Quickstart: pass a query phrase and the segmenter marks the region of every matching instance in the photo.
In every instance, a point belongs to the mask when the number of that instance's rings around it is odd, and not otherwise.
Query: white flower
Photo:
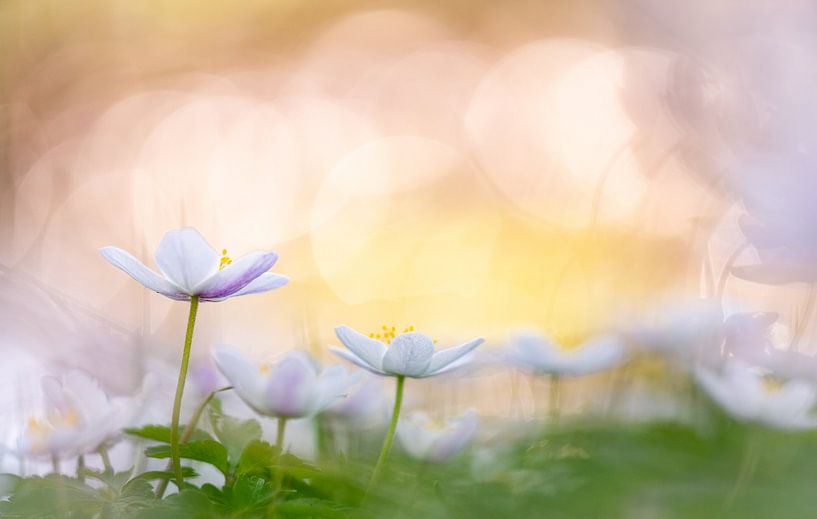
[[[270,416],[286,418],[299,418],[314,415],[345,396],[349,387],[356,382],[357,378],[351,375],[341,365],[335,365],[319,372],[314,362],[306,352],[296,350],[289,353],[275,364],[257,364],[235,349],[223,347],[214,350],[214,359],[218,368],[231,384],[238,395],[247,405],[260,414]]]
[[[132,398],[109,399],[95,380],[83,372],[74,370],[59,379],[49,376],[43,378],[42,387],[44,394],[45,418],[29,418],[25,431],[18,442],[18,449],[22,454],[67,457],[93,452],[118,438],[123,428],[127,426],[138,410],[139,404]]]
[[[335,331],[338,338],[351,351],[347,351],[337,348],[330,348],[336,355],[378,375],[393,376],[403,376],[413,378],[423,378],[447,372],[464,365],[468,360],[467,355],[482,343],[483,339],[479,338],[458,346],[435,352],[433,340],[424,334],[413,332],[404,333],[396,336],[388,346],[382,342],[359,333],[347,326],[338,326]]]
[[[397,430],[397,435],[402,446],[411,456],[417,459],[434,463],[441,463],[450,459],[460,452],[473,437],[476,431],[478,420],[477,413],[473,409],[457,419],[449,420],[442,424],[437,424],[422,412],[412,413],[399,422]]]
[[[565,375],[577,376],[601,371],[618,366],[624,362],[626,358],[625,346],[621,340],[613,336],[600,336],[592,338],[574,347],[566,347],[559,344],[547,337],[531,334],[522,334],[513,340],[507,356],[508,361],[518,367],[542,374]]]
[[[724,315],[719,301],[696,299],[688,301],[676,301],[661,308],[653,322],[627,326],[624,333],[628,339],[643,349],[676,356],[686,360],[693,360],[700,352],[720,351],[724,332]]]
[[[198,296],[201,301],[220,301],[228,298],[268,291],[283,286],[288,282],[288,278],[268,271],[277,260],[277,253],[258,251],[249,253],[232,262],[225,254],[220,255],[209,245],[197,230],[190,227],[167,232],[161,241],[155,255],[155,260],[162,274],[158,274],[127,252],[116,247],[104,247],[99,250],[107,260],[149,289],[176,300],[190,300],[191,296]]]
[[[729,360],[719,374],[707,368],[699,368],[696,372],[698,381],[715,402],[736,419],[763,424],[782,429],[803,429],[817,427],[817,417],[812,412],[817,400],[817,385],[800,380],[778,381],[738,360]]]
[[[387,401],[381,390],[381,379],[361,370],[359,382],[352,387],[346,397],[335,402],[324,411],[325,414],[333,417],[347,419],[366,419],[384,415],[387,409]]]

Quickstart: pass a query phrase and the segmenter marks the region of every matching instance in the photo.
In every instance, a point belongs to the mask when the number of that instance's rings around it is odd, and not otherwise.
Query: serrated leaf
[[[171,441],[171,432],[169,426],[155,425],[148,425],[138,428],[127,428],[123,430],[128,435],[150,440],[169,444]],[[199,429],[195,429],[188,441],[194,441],[212,439],[211,435]],[[184,427],[180,427],[180,436],[184,434]]]
[[[249,443],[242,452],[236,470],[236,475],[247,474],[251,474],[268,477],[275,462],[278,459],[280,452],[277,447],[273,446],[266,441],[256,440]]]
[[[219,400],[214,399],[211,403],[208,411],[212,427],[215,434],[218,439],[227,449],[229,461],[232,467],[238,464],[241,454],[245,447],[251,442],[260,439],[262,434],[262,430],[259,422],[253,419],[245,420],[239,420],[222,414]]]
[[[228,457],[227,451],[222,444],[214,440],[199,440],[180,445],[180,457],[187,459],[208,463],[216,468],[226,476],[229,472]],[[160,445],[151,447],[145,449],[145,455],[149,457],[162,459],[171,457],[171,450],[169,445]]]

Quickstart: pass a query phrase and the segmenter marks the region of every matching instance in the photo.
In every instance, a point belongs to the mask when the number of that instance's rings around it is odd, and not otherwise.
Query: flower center
[[[762,380],[763,388],[766,392],[771,394],[776,393],[782,389],[783,385],[782,381],[771,376],[764,376]]]
[[[377,332],[373,332],[369,334],[369,337],[383,342],[389,346],[396,336],[396,327],[392,326],[382,325],[381,331]],[[415,329],[413,325],[412,325],[405,328],[401,333],[413,332]]]
[[[268,363],[264,363],[260,365],[258,369],[260,374],[267,375],[270,371],[270,366]]]
[[[582,335],[575,333],[556,333],[554,336],[554,342],[557,348],[564,352],[571,352],[580,349],[584,342],[584,338]]]
[[[228,256],[227,251],[227,249],[223,249],[221,259],[220,258],[219,270],[223,270],[224,268],[232,263],[232,259]]]

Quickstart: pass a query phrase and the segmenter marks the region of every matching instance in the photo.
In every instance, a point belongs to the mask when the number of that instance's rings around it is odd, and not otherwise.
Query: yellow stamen
[[[783,382],[773,377],[769,376],[765,376],[762,381],[764,390],[768,393],[775,393],[781,390],[783,386]]]
[[[232,262],[231,258],[229,257],[227,253],[227,249],[223,249],[222,252],[222,256],[220,260],[219,270],[223,270],[226,266],[230,265]]]
[[[396,338],[398,334],[396,326],[385,325],[381,325],[380,332],[373,332],[369,333],[369,337],[383,342],[389,345]],[[401,333],[407,333],[412,332],[416,329],[412,326],[405,327]]]
[[[263,374],[265,375],[269,373],[270,369],[270,365],[266,363],[259,365],[259,373]]]

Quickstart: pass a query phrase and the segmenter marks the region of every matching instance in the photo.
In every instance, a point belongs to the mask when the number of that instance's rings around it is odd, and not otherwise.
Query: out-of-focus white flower
[[[30,418],[23,434],[17,443],[20,453],[26,455],[46,455],[60,457],[66,457],[93,452],[117,439],[124,427],[128,426],[140,407],[138,401],[133,398],[109,398],[94,379],[80,371],[71,371],[60,379],[49,376],[43,378],[42,387],[44,394],[45,414],[43,418]]]
[[[708,350],[719,350],[723,340],[724,327],[723,312],[719,302],[712,300],[677,301],[661,309],[653,322],[626,326],[624,333],[628,341],[643,349],[676,356],[686,360],[692,360],[701,352]]]
[[[305,351],[291,351],[275,364],[257,364],[235,349],[224,347],[214,350],[214,359],[220,371],[233,386],[235,391],[244,402],[259,414],[284,418],[299,418],[314,415],[345,396],[349,387],[355,383],[357,377],[348,373],[345,368],[339,365],[333,365],[320,372],[314,361]]]
[[[775,153],[751,158],[736,178],[736,187],[747,213],[740,219],[740,225],[746,239],[757,251],[759,263],[735,265],[731,271],[736,277],[764,284],[779,284],[817,281],[817,207],[814,203],[814,195],[817,191],[817,177],[814,173],[814,165],[817,158],[817,153],[798,149],[780,149]]]
[[[381,390],[381,382],[378,378],[366,372],[360,372],[362,376],[359,382],[351,388],[346,398],[340,399],[328,407],[323,412],[327,415],[338,418],[351,420],[373,418],[377,416],[384,416],[387,410],[386,399]]]
[[[437,423],[432,420],[423,412],[412,413],[399,422],[397,429],[397,435],[402,446],[411,456],[417,459],[433,463],[442,463],[450,459],[459,453],[473,437],[477,429],[478,417],[475,411],[471,410],[459,418],[448,420],[443,423]]]
[[[347,351],[337,348],[330,348],[336,355],[378,375],[391,376],[403,376],[413,378],[423,378],[444,373],[462,366],[468,362],[468,354],[485,341],[481,338],[475,339],[462,345],[435,352],[434,341],[423,333],[411,332],[403,333],[390,340],[388,345],[372,337],[368,337],[347,326],[340,326],[335,329],[338,339],[351,351]]]
[[[727,362],[719,373],[707,368],[697,368],[696,373],[698,381],[715,402],[736,419],[759,423],[780,429],[804,429],[817,427],[817,417],[812,412],[817,402],[817,385],[800,380],[781,381],[764,372],[741,361],[733,359]]]
[[[618,337],[607,335],[595,337],[574,346],[564,346],[545,336],[528,333],[517,336],[512,341],[506,356],[508,362],[520,368],[543,374],[564,375],[577,376],[601,371],[615,367],[623,363],[627,358],[625,345]]]
[[[146,287],[172,299],[185,301],[196,295],[202,301],[219,301],[229,298],[268,291],[285,285],[288,281],[287,277],[267,271],[274,265],[278,257],[275,252],[254,251],[233,261],[226,254],[226,250],[220,255],[210,246],[196,229],[190,227],[167,232],[161,241],[155,255],[155,261],[161,271],[161,275],[149,268],[129,253],[117,247],[104,247],[99,250],[109,262],[126,273]]]

